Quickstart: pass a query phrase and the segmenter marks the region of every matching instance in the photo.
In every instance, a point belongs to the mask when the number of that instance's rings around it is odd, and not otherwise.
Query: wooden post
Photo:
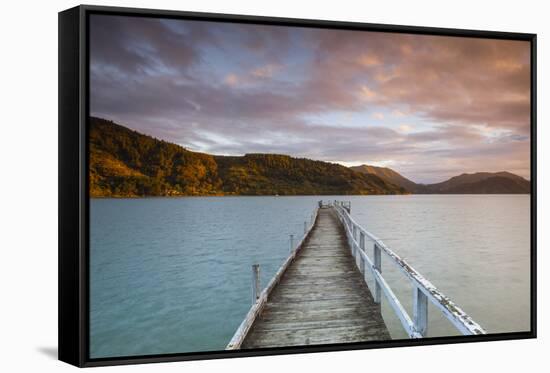
[[[424,338],[427,334],[428,322],[428,298],[419,288],[415,286],[413,290],[413,321],[416,329]]]
[[[361,230],[359,238],[359,245],[360,249],[364,254],[365,250],[365,235]],[[365,262],[363,259],[361,262],[361,267],[360,269],[362,273],[365,273]]]
[[[381,273],[382,272],[381,263],[381,250],[377,243],[375,243],[374,246],[374,263],[373,263],[376,270],[377,270]],[[380,285],[377,280],[376,282],[376,276],[375,279],[375,288],[374,301],[379,304],[381,301],[381,289]]]
[[[290,250],[291,254],[294,249],[294,236],[292,233],[290,236]]]
[[[307,232],[307,223],[308,222],[304,221],[304,236]]]
[[[252,304],[255,304],[260,294],[260,268],[259,264],[253,264],[252,267]]]

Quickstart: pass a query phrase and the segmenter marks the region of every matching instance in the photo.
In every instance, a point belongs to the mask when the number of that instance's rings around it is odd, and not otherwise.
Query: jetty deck
[[[351,216],[351,202],[336,201],[326,204],[320,200],[310,222],[304,222],[304,235],[295,246],[294,237],[290,235],[290,254],[269,283],[262,290],[259,277],[260,264],[252,265],[252,306],[227,346],[227,350],[334,344],[387,340],[391,338],[381,313],[382,295],[399,320],[409,338],[422,338],[428,336],[428,305],[429,301],[462,335],[473,335],[486,334],[485,330],[460,308],[410,265],[375,236],[357,223]],[[398,268],[412,290],[413,302],[411,316],[382,275],[382,257]]]
[[[316,223],[303,247],[286,271],[277,286],[270,295],[265,306],[244,340],[241,348],[253,348],[353,342],[391,339],[381,315],[380,304],[376,304],[350,252],[343,227],[332,208],[320,208]]]

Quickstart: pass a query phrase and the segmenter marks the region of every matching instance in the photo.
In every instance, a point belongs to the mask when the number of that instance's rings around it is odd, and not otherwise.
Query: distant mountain
[[[413,193],[417,191],[421,186],[406,178],[392,169],[385,167],[380,167],[368,165],[362,165],[358,166],[354,166],[350,167],[352,170],[366,174],[371,174],[376,175],[392,183],[402,187],[408,191]]]
[[[526,194],[530,193],[530,182],[520,176],[507,172],[498,172],[494,173],[486,172],[481,172],[469,174],[465,173],[451,178],[443,182],[432,184],[418,184],[404,177],[395,171],[389,168],[366,165],[350,167],[350,168],[359,172],[376,175],[386,180],[402,187],[411,193],[420,194]]]
[[[495,173],[483,172],[469,174],[465,173],[458,176],[453,177],[446,181],[440,183],[424,185],[418,193],[443,194],[526,194],[530,193],[530,182],[520,176],[507,172],[497,172]]]
[[[190,151],[178,145],[159,140],[104,119],[91,118],[89,135],[90,155],[90,193],[92,197],[127,196],[208,195],[262,195],[393,194],[413,193],[420,194],[477,194],[530,193],[530,181],[508,172],[463,174],[437,184],[417,184],[389,168],[365,165],[348,168],[338,164],[274,154],[247,154],[243,156],[219,156]]]
[[[405,193],[405,189],[376,175],[357,172],[338,164],[273,154],[247,154],[243,156],[227,157],[189,151],[178,145],[159,140],[104,119],[91,118],[89,134],[90,156],[90,193],[92,197],[112,197],[187,195],[263,195],[396,194]]]

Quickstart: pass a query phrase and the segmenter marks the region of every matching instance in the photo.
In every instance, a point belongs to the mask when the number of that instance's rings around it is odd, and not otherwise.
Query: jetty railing
[[[348,242],[353,256],[359,269],[364,275],[364,281],[367,282],[367,269],[369,269],[374,279],[375,288],[370,290],[376,303],[381,303],[381,293],[383,293],[410,338],[421,338],[427,336],[428,322],[428,301],[435,305],[438,310],[464,335],[486,334],[485,330],[430,282],[404,260],[391,250],[378,238],[359,225],[350,215],[350,202],[334,201],[335,210],[345,229]],[[411,318],[382,275],[382,252],[386,255],[408,279],[413,287],[413,317]],[[365,242],[367,238],[373,242],[373,260],[367,255]]]
[[[295,246],[294,239],[294,235],[290,235],[290,254],[264,289],[260,292],[259,274],[260,268],[258,264],[252,264],[252,305],[245,318],[239,326],[232,338],[226,347],[227,350],[239,349],[256,319],[261,313],[267,302],[269,296],[272,291],[280,281],[285,272],[292,263],[304,245],[312,230],[315,225],[318,215],[319,208],[324,208],[328,207],[319,202],[319,207],[315,208],[309,222],[304,222],[304,233],[302,237]]]

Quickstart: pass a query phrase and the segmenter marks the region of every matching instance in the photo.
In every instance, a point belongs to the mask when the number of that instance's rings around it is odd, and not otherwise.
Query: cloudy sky
[[[528,42],[336,30],[93,15],[91,19],[90,54],[91,114],[111,120],[146,134],[179,144],[191,150],[216,154],[239,155],[256,152],[279,153],[351,165],[368,164],[390,167],[416,182],[437,182],[464,172],[507,170],[529,178],[530,118],[530,54]]]

